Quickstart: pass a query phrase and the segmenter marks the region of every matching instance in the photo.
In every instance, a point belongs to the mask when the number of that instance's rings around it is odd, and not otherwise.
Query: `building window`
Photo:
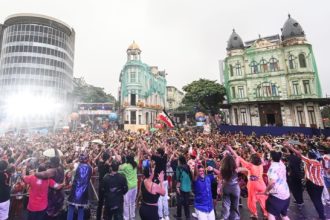
[[[261,97],[262,95],[261,90],[261,86],[259,85],[256,90],[256,95],[257,97]]]
[[[241,98],[245,98],[244,89],[244,87],[243,86],[239,86],[238,89],[238,97]]]
[[[306,62],[305,55],[301,53],[300,55],[299,53],[299,64],[301,68],[306,68]]]
[[[242,108],[240,109],[241,115],[242,125],[246,125],[247,123],[247,117],[246,108]]]
[[[269,62],[270,71],[274,72],[279,70],[278,64],[278,60],[276,58],[272,57]]]
[[[271,88],[272,86],[272,96],[277,96],[278,95],[277,92],[277,88],[275,84],[272,84]]]
[[[289,60],[289,69],[295,69],[295,60],[294,62],[295,58],[293,55],[289,55],[288,62]]]
[[[251,69],[251,73],[253,74],[257,74],[258,72],[258,63],[256,61],[252,61],[250,65]]]
[[[133,106],[136,106],[136,94],[131,94],[131,97],[130,102],[132,103],[129,103]]]
[[[306,94],[311,94],[310,84],[309,80],[303,80],[303,86],[305,95]]]
[[[238,125],[238,112],[237,108],[234,108],[234,117],[235,125]]]
[[[231,63],[229,66],[230,76],[233,77],[234,73],[233,69],[233,65]]]
[[[130,111],[130,124],[136,124],[136,111]]]
[[[130,81],[129,79],[130,83],[135,83],[136,81],[136,72],[135,71],[131,69],[129,73],[129,77]]]
[[[260,68],[261,72],[268,72],[268,63],[263,57],[260,62]]]
[[[299,82],[298,81],[294,81],[292,82],[293,90],[293,94],[295,95],[299,95]]]
[[[316,118],[314,108],[313,106],[308,106],[307,109],[308,113],[309,121],[311,125],[311,127],[315,127],[316,125]]]
[[[142,124],[142,116],[140,114],[138,117],[138,124]]]
[[[239,62],[237,62],[235,66],[236,77],[237,76],[241,76],[242,74],[242,70],[241,66]]]
[[[256,93],[256,97],[265,97],[278,96],[278,90],[277,86],[274,83],[264,82],[257,86]]]
[[[272,96],[271,84],[269,83],[263,83],[262,88],[262,92],[264,97],[267,97]]]
[[[297,112],[298,122],[300,126],[305,126],[305,117],[304,113],[303,108],[302,106],[297,106]]]
[[[232,98],[236,98],[236,96],[235,87],[232,87]]]

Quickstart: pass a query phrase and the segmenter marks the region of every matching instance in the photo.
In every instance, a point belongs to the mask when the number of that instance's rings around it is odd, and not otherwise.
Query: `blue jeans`
[[[75,206],[71,205],[69,205],[68,209],[67,220],[73,220],[75,208]],[[79,207],[78,210],[78,216],[77,220],[83,220],[84,218],[84,209],[83,207]]]

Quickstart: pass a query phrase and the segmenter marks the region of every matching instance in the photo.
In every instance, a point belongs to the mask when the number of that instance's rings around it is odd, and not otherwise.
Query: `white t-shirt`
[[[275,183],[274,187],[270,190],[270,194],[282,200],[285,200],[289,198],[290,197],[290,193],[286,178],[286,168],[282,161],[278,162],[273,162],[273,160],[267,174],[269,180],[275,181]]]
[[[329,171],[330,167],[330,154],[327,154],[323,156],[324,162],[324,166],[326,169],[324,174],[326,178],[330,178],[330,169]]]

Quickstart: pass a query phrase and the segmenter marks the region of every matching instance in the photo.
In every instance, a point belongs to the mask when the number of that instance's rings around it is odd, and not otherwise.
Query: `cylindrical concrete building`
[[[1,27],[0,76],[1,114],[2,118],[8,118],[8,108],[20,108],[20,103],[27,105],[31,100],[32,104],[38,104],[39,110],[35,106],[30,111],[38,112],[39,111],[44,112],[48,122],[50,118],[54,122],[56,114],[47,114],[48,109],[51,111],[60,106],[62,111],[64,106],[68,106],[68,101],[73,88],[73,74],[74,54],[75,32],[71,27],[59,20],[46,16],[34,14],[15,14],[7,18]],[[21,106],[23,110],[26,107]],[[33,112],[27,112],[32,115]],[[39,103],[45,101],[44,103]]]

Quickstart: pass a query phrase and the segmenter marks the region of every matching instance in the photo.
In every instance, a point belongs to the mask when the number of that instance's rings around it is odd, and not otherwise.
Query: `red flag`
[[[174,128],[174,124],[170,117],[169,118],[168,114],[164,111],[158,114],[159,120],[163,121],[168,127],[173,128]]]

